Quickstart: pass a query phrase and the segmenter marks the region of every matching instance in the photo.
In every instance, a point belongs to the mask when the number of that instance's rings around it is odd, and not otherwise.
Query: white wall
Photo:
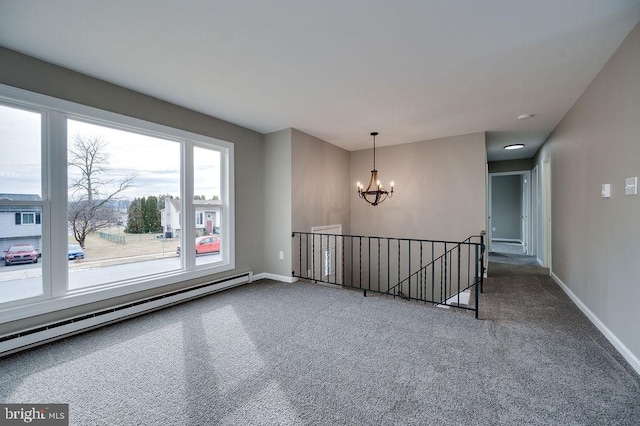
[[[544,159],[550,159],[552,192],[552,272],[574,295],[605,333],[609,332],[624,345],[619,347],[622,351],[629,350],[638,364],[634,366],[640,371],[640,332],[638,328],[640,319],[640,196],[624,196],[624,178],[640,175],[640,25],[634,29],[560,123],[537,155],[536,161],[541,171]],[[611,199],[601,199],[601,184],[611,183]]]

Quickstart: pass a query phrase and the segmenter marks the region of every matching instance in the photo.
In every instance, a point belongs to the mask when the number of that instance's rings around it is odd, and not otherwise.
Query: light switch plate
[[[638,187],[637,182],[638,178],[636,177],[632,177],[630,178],[626,178],[625,181],[625,195],[637,195]]]
[[[602,198],[610,198],[611,196],[611,185],[609,184],[603,184],[602,187],[601,194]]]

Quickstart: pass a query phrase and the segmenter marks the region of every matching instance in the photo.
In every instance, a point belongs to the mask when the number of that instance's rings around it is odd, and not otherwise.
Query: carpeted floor
[[[524,255],[524,252],[522,244],[518,243],[498,241],[491,241],[491,252],[507,254]]]
[[[261,281],[0,359],[0,402],[69,402],[71,425],[256,425],[271,424],[340,425],[447,425],[637,425],[640,418],[640,378],[540,267],[491,262],[480,307],[480,321],[467,313],[382,297],[363,297],[361,293],[301,282],[292,284]]]

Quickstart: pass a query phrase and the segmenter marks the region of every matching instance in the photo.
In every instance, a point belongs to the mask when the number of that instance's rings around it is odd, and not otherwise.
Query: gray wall
[[[640,358],[640,309],[640,213],[640,196],[624,196],[624,178],[640,175],[640,25],[635,28],[563,119],[538,154],[536,160],[542,171],[542,162],[550,157],[552,193],[552,271],[635,356]],[[600,198],[601,184],[611,183],[611,199]]]
[[[491,226],[496,229],[492,231],[492,239],[522,240],[521,218],[520,220],[522,205],[522,175],[507,175],[505,176],[491,176],[492,191],[491,220]]]
[[[19,88],[169,126],[232,142],[235,148],[236,270],[225,273],[221,276],[252,270],[257,273],[264,271],[263,241],[263,136],[256,132],[99,80],[0,47],[0,83]],[[98,303],[93,305],[74,308],[63,312],[56,312],[14,323],[0,325],[0,334],[65,317],[69,315],[77,315],[98,308],[120,304],[136,298],[194,284],[198,281],[193,281]],[[199,281],[210,280],[210,276]]]
[[[312,226],[320,226],[341,224],[343,233],[350,234],[350,206],[349,201],[351,189],[349,171],[349,152],[298,130],[292,129],[292,215],[294,231],[310,232]],[[356,192],[354,183],[352,192]]]
[[[372,149],[351,152],[350,198],[351,202],[351,229],[353,234],[434,239],[461,240],[486,229],[486,153],[484,132],[465,135],[381,148],[376,148],[376,164],[380,179],[386,187],[392,179],[395,183],[395,194],[392,198],[375,207],[369,205],[358,197],[355,186],[357,181],[367,184],[372,166]]]
[[[291,277],[291,261],[292,257],[291,248],[292,216],[292,171],[291,128],[265,135],[264,154],[264,246],[265,272],[286,277]],[[279,251],[284,251],[284,259],[279,258]]]

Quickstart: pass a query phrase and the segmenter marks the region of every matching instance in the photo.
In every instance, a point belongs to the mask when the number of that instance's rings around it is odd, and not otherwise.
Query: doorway
[[[531,255],[531,226],[530,220],[531,204],[531,171],[517,171],[515,172],[490,173],[489,177],[488,230],[488,240],[489,252],[504,253],[515,255]]]

